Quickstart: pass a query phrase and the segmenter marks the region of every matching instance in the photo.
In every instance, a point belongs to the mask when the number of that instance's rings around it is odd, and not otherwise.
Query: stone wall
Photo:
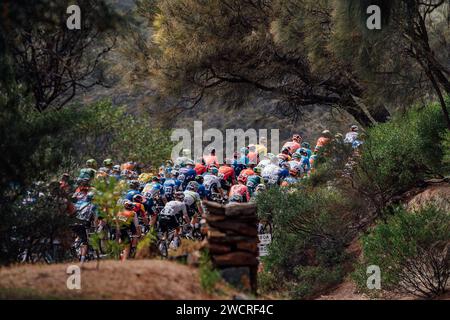
[[[237,203],[225,205],[221,205],[214,202],[205,202],[207,213],[206,221],[208,230],[206,247],[209,251],[214,266],[221,271],[222,277],[227,281],[243,290],[251,290],[255,295],[257,290],[258,249],[257,218],[256,204],[241,204]]]

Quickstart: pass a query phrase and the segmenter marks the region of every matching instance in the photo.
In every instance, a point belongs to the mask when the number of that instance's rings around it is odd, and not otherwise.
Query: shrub
[[[368,137],[361,149],[361,155],[353,176],[353,181],[356,188],[374,204],[380,215],[384,207],[390,203],[392,199],[415,186],[428,177],[445,174],[445,169],[442,165],[443,153],[441,138],[447,128],[438,105],[433,104],[421,109],[414,109],[402,117],[398,117],[387,123],[377,125],[368,131]]]
[[[219,270],[214,269],[208,251],[202,251],[199,263],[199,268],[200,282],[201,286],[206,292],[211,293],[214,289],[217,283],[220,281],[221,277]]]
[[[281,189],[275,188],[269,190],[257,198],[258,212],[260,216],[272,215],[273,224],[273,240],[269,248],[269,255],[263,258],[265,272],[269,273],[265,280],[265,287],[270,288],[286,286],[295,286],[300,283],[308,283],[308,289],[295,290],[295,297],[300,297],[300,293],[305,292],[303,298],[309,297],[325,287],[335,284],[336,277],[329,278],[325,277],[313,279],[304,274],[309,266],[320,268],[325,272],[334,274],[336,266],[345,262],[348,258],[344,250],[349,241],[355,236],[354,230],[350,227],[356,217],[352,214],[360,209],[351,199],[342,196],[339,191],[327,188],[314,188],[292,189],[287,192]],[[303,282],[306,277],[309,281]]]
[[[383,289],[408,293],[419,296],[431,298],[444,292],[450,275],[449,254],[450,215],[433,207],[429,207],[412,213],[397,207],[395,214],[385,223],[378,225],[372,233],[362,238],[363,258],[354,276],[360,287],[364,290],[366,283],[366,268],[370,265],[376,265],[380,267],[381,273],[381,284]]]

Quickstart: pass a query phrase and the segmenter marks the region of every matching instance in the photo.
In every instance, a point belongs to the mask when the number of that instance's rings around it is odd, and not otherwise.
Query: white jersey
[[[303,173],[304,171],[302,164],[300,161],[295,161],[293,160],[288,162],[290,169],[294,169],[298,171],[299,173]]]
[[[268,180],[268,183],[271,184],[275,184],[278,182],[279,176],[281,170],[280,167],[274,164],[270,164],[266,166],[263,168],[261,175],[265,180]]]
[[[206,174],[204,177],[204,181],[203,185],[204,185],[206,190],[209,191],[211,191],[214,187],[215,186],[217,188],[221,188],[221,182],[219,177],[212,174]]]
[[[344,142],[344,143],[348,143],[352,144],[356,139],[357,141],[358,136],[358,132],[355,132],[351,131],[353,132],[348,132],[345,137]]]
[[[179,202],[181,201],[173,200],[175,201],[170,201],[166,204],[164,208],[161,212],[161,215],[172,216],[174,216],[181,213],[185,215],[187,212],[186,206],[184,202]]]
[[[264,159],[260,161],[257,166],[258,167],[262,169],[264,169],[267,165],[271,164],[271,163],[270,159]]]
[[[184,203],[189,207],[193,206],[195,204],[199,203],[201,200],[200,195],[196,192],[188,190],[187,190],[185,191],[184,192],[185,197],[184,199]]]

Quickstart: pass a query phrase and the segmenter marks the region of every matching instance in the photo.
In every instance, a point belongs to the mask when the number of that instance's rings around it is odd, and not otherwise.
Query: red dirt
[[[228,297],[207,295],[200,286],[198,273],[196,269],[188,266],[173,262],[156,260],[134,260],[125,262],[113,261],[101,261],[99,270],[96,270],[96,263],[86,263],[81,272],[81,290],[68,290],[66,284],[67,278],[66,269],[71,264],[43,265],[29,265],[0,268],[0,290],[4,292],[21,290],[27,292],[34,292],[33,296],[52,297],[67,299],[147,299],[151,300],[200,299],[223,299]]]

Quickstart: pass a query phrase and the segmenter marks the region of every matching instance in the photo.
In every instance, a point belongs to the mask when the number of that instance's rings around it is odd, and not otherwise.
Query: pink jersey
[[[246,202],[249,202],[250,198],[249,191],[248,193],[248,189],[245,185],[239,184],[231,187],[230,192],[230,199],[233,195],[237,194],[241,196],[245,199],[246,199]]]

